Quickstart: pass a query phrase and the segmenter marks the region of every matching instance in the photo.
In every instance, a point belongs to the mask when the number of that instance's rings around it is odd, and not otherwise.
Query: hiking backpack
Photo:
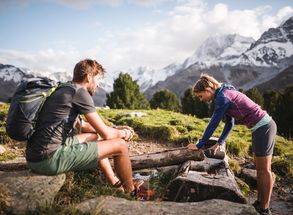
[[[6,131],[9,137],[16,140],[21,141],[28,140],[34,131],[34,127],[38,117],[38,115],[47,97],[48,97],[55,91],[59,84],[54,81],[47,78],[31,78],[21,82],[12,98],[6,122]]]

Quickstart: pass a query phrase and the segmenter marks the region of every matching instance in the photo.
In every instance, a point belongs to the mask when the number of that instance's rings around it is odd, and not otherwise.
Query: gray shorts
[[[255,156],[265,156],[272,155],[275,142],[275,138],[277,131],[277,127],[275,122],[273,119],[267,124],[262,126],[255,130],[252,134],[252,151],[254,152]]]

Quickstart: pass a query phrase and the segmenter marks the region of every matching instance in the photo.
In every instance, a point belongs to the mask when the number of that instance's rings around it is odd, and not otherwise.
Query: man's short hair
[[[87,59],[83,59],[85,60],[82,60],[75,65],[73,73],[73,81],[78,82],[82,82],[87,74],[89,74],[93,76],[95,76],[99,74],[102,75],[106,72],[102,65],[100,64],[95,60]]]

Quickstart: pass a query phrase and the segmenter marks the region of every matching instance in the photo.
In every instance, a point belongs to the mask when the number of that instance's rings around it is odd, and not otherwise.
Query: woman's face
[[[206,90],[199,92],[195,93],[195,94],[201,101],[206,102],[211,102],[213,100],[214,96],[214,91],[212,89],[208,88]]]

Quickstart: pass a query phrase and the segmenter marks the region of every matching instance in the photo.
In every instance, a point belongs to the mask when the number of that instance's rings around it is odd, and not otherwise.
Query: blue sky
[[[108,71],[125,71],[130,68],[135,68],[139,66],[146,66],[157,69],[164,67],[173,62],[182,62],[194,53],[197,47],[209,36],[234,33],[258,39],[263,32],[271,27],[276,27],[285,20],[293,15],[293,2],[288,0],[256,0],[252,1],[228,0],[219,1],[215,0],[0,0],[0,63],[29,68],[31,70],[42,72],[71,72],[74,65],[79,60],[87,57],[94,58],[101,62]]]

